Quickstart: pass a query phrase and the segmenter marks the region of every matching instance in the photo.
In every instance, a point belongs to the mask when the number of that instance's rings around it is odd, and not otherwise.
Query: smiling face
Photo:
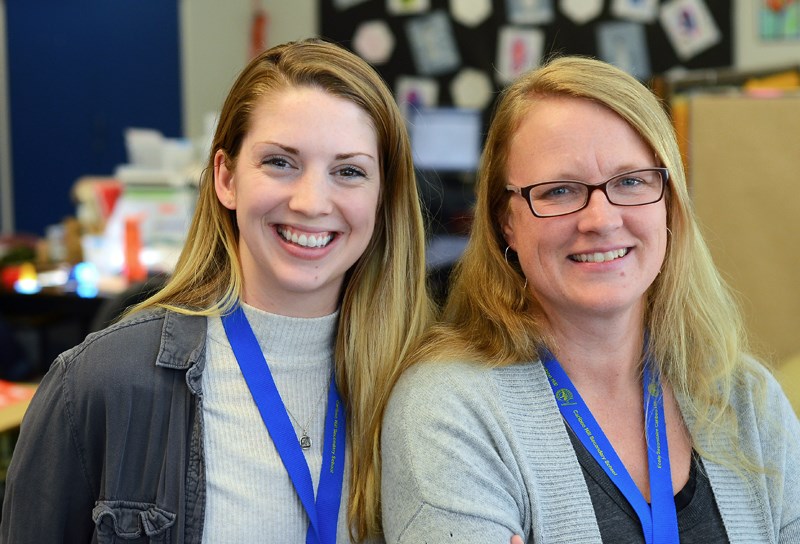
[[[244,139],[233,171],[220,150],[215,157],[215,187],[220,203],[235,211],[239,234],[239,252],[244,278],[244,301],[269,312],[298,317],[312,317],[330,314],[335,310],[346,273],[363,254],[373,234],[381,184],[380,161],[376,134],[369,116],[354,103],[311,87],[291,87],[263,98],[252,114],[251,127]]]
[[[667,241],[665,200],[643,206],[623,207],[610,204],[602,191],[593,191],[587,207],[575,213],[558,217],[538,218],[533,216],[524,198],[512,193],[503,231],[509,245],[517,254],[529,288],[541,305],[550,322],[561,319],[575,320],[616,317],[638,319],[641,315],[646,292],[658,274],[664,259]],[[537,100],[525,117],[511,141],[507,163],[508,183],[521,187],[545,181],[570,179],[598,184],[619,173],[658,165],[653,152],[642,139],[623,119],[606,107],[585,99],[562,97],[549,97]]]

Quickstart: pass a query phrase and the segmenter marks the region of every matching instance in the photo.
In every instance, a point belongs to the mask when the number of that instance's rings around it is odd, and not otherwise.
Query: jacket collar
[[[202,389],[201,375],[205,366],[205,353],[207,322],[206,316],[180,314],[166,309],[165,313],[159,350],[156,360],[155,366],[178,370],[186,370],[186,383],[193,394],[200,394]]]

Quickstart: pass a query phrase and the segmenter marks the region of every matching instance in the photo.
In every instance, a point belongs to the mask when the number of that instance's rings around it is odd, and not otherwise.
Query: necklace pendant
[[[307,450],[311,448],[312,444],[312,441],[310,437],[304,432],[300,439],[300,445],[303,450]]]

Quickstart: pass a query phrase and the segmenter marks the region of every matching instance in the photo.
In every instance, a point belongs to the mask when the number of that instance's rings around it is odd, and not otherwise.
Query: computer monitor
[[[421,171],[433,171],[441,173],[473,173],[477,167],[481,149],[482,115],[480,110],[455,108],[423,108],[410,113],[409,130],[415,167]]]

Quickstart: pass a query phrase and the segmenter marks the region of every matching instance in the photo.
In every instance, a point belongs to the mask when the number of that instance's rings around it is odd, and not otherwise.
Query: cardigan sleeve
[[[769,396],[773,401],[773,410],[780,415],[783,423],[776,433],[776,439],[768,451],[773,452],[782,466],[780,473],[781,483],[776,488],[782,490],[782,497],[777,497],[770,501],[781,505],[780,527],[778,541],[786,544],[800,542],[800,422],[788,399],[775,381],[771,379]]]
[[[746,375],[730,399],[738,420],[738,447],[758,468],[754,470],[735,469],[726,464],[704,459],[717,503],[721,513],[731,542],[764,542],[791,543],[800,542],[800,424],[779,384],[767,370],[759,365],[754,365],[752,374]],[[703,447],[715,458],[724,459],[731,449],[727,441],[709,441],[707,437],[701,437]]]
[[[382,435],[382,505],[384,532],[388,543],[455,542],[474,542],[507,544],[514,533],[522,535],[526,510],[524,485],[504,428],[502,411],[496,401],[497,391],[487,370],[466,365],[430,363],[419,365],[406,372],[395,388],[385,414]]]

